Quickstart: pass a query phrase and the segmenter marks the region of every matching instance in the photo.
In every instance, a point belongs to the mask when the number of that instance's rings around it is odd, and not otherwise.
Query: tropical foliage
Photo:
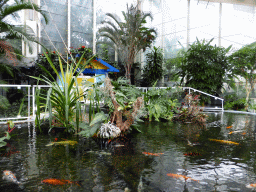
[[[256,46],[252,47],[249,45],[247,46],[245,46],[233,53],[229,58],[230,63],[233,64],[233,68],[232,70],[233,74],[238,75],[244,78],[245,80],[246,98],[246,102],[249,103],[249,100],[250,94],[254,88],[256,81],[256,73],[255,75],[256,67]]]
[[[231,75],[226,75],[229,70],[230,72],[231,66],[228,62],[227,54],[231,48],[231,46],[225,49],[225,48],[209,45],[214,40],[212,39],[207,43],[204,39],[201,43],[197,38],[197,41],[191,45],[188,49],[184,54],[180,68],[179,75],[182,77],[181,82],[182,84],[185,79],[186,81],[185,86],[192,87],[196,89],[200,90],[213,95],[220,95],[223,84],[226,80],[227,77],[231,77]]]
[[[178,113],[177,109],[178,105],[179,107],[178,100],[173,98],[172,95],[171,88],[163,89],[157,89],[154,84],[154,87],[150,89],[145,93],[144,94],[144,99],[145,103],[146,113],[150,121],[154,120],[158,121],[161,119],[170,120],[168,121],[172,120],[174,113]]]
[[[71,47],[70,50],[70,54],[66,54],[70,57],[59,57],[58,53],[55,51],[53,51],[47,50],[46,55],[47,53],[47,56],[44,54],[39,54],[37,59],[35,62],[35,70],[33,76],[39,76],[43,75],[47,77],[48,79],[52,78],[39,66],[43,66],[50,74],[52,76],[56,79],[57,78],[57,74],[52,70],[52,67],[48,61],[47,57],[48,56],[53,64],[57,71],[60,71],[59,58],[60,58],[62,63],[67,61],[68,59],[69,63],[76,62],[78,62],[82,55],[83,55],[83,60],[88,60],[93,57],[93,54],[91,49],[84,46],[80,46],[82,47],[75,48]],[[42,83],[44,82],[39,82]]]
[[[163,54],[161,49],[154,46],[151,52],[147,53],[146,56],[146,64],[143,70],[143,75],[142,73],[143,81],[143,85],[141,86],[149,87],[153,86],[153,84],[157,81],[161,80],[161,79],[163,75]]]
[[[248,108],[248,102],[247,104],[246,98],[240,98],[237,94],[233,93],[234,94],[229,94],[224,97],[224,108],[225,110],[229,109],[236,110],[245,110],[247,105]]]
[[[96,136],[96,134],[98,131],[100,127],[100,123],[102,123],[108,119],[108,116],[103,112],[100,112],[96,113],[96,114],[93,119],[90,123],[86,122],[81,122],[80,127],[81,125],[82,130],[78,133],[80,135],[88,138],[91,137]]]
[[[168,80],[171,81],[178,82],[179,80],[179,73],[178,73],[180,70],[183,58],[185,52],[185,48],[181,48],[177,53],[176,57],[170,58],[165,61],[164,66],[165,70],[165,74],[163,75],[168,75]]]
[[[127,4],[127,12],[122,12],[124,19],[123,23],[118,17],[113,14],[109,13],[105,14],[113,21],[107,20],[103,22],[104,26],[99,29],[99,33],[101,37],[106,37],[110,39],[114,44],[120,58],[125,66],[126,74],[126,78],[130,81],[130,74],[132,65],[137,54],[141,50],[145,51],[147,47],[150,47],[151,43],[155,40],[156,32],[153,28],[148,28],[144,26],[148,17],[153,19],[151,13],[144,13],[139,10],[137,6],[136,7],[132,5],[129,8]]]
[[[115,123],[116,126],[119,127],[122,132],[125,132],[129,130],[133,124],[140,120],[138,119],[144,115],[143,111],[144,105],[144,103],[141,92],[137,89],[135,88],[131,85],[127,85],[127,80],[122,79],[118,79],[119,82],[122,82],[120,86],[118,83],[113,82],[113,86],[110,79],[106,77],[105,84],[105,90],[106,104],[107,104],[109,108],[110,118],[111,123]],[[123,87],[122,84],[126,84]]]
[[[6,133],[5,131],[6,135],[0,138],[0,147],[6,146],[7,143],[3,140],[9,140],[11,137],[9,133],[9,132],[6,131]]]
[[[58,77],[60,84],[57,81],[43,66],[39,65],[51,78],[50,79],[45,76],[39,77],[32,77],[45,83],[50,86],[49,91],[45,94],[38,94],[38,96],[42,102],[40,102],[40,108],[41,106],[45,107],[45,111],[49,110],[49,121],[51,122],[53,117],[58,122],[64,127],[66,128],[67,132],[74,132],[76,127],[78,133],[80,112],[81,107],[80,98],[86,97],[86,93],[80,91],[78,87],[78,83],[76,82],[76,78],[83,70],[86,65],[82,66],[80,64],[82,60],[84,55],[83,54],[77,64],[73,62],[70,64],[67,63],[64,71],[64,67],[60,58],[59,59],[60,70],[61,72],[59,75],[59,72],[55,67],[48,55],[45,53],[47,59],[53,70]],[[85,63],[88,64],[93,58],[92,58]],[[77,69],[80,67],[81,70],[78,73]],[[75,118],[75,124],[76,125],[72,124]]]
[[[200,123],[204,124],[206,121],[207,115],[202,113],[203,110],[200,108],[199,104],[200,98],[199,100],[200,95],[197,95],[187,94],[184,99],[184,102],[183,102],[178,114],[173,118],[174,120],[179,121],[183,123]]]
[[[13,20],[17,20],[19,17],[18,12],[22,10],[28,9],[38,11],[36,12],[42,13],[41,14],[45,20],[46,24],[48,21],[46,13],[39,7],[35,3],[27,2],[23,0],[16,0],[12,4],[10,0],[5,0],[0,2],[0,32],[1,36],[0,41],[0,55],[2,55],[8,58],[8,60],[12,60],[15,64],[16,56],[14,53],[16,51],[21,54],[20,49],[17,45],[16,41],[17,39],[22,40],[28,44],[28,46],[31,41],[34,42],[39,42],[34,38],[34,34],[32,31],[28,26],[11,24],[10,19],[6,19],[11,17]],[[32,51],[30,45],[30,51]]]

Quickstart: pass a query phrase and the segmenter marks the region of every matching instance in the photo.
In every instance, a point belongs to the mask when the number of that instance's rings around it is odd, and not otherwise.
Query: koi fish
[[[59,145],[57,144],[64,145],[74,145],[78,143],[77,141],[66,140],[66,141],[52,142],[51,143],[46,145],[46,146],[50,146],[55,144]]]
[[[7,170],[5,170],[4,172],[3,170],[3,175],[2,179],[5,180],[10,181],[8,182],[12,182],[19,185],[22,183],[18,181],[16,177],[11,171]]]
[[[239,143],[231,141],[225,140],[211,139],[209,139],[210,141],[214,141],[222,143],[229,144],[239,145]]]
[[[227,134],[229,134],[238,133],[243,131],[232,131]]]
[[[153,156],[159,156],[165,153],[152,153],[146,152],[142,152],[142,154]]]
[[[242,135],[246,135],[246,132],[243,132]]]
[[[228,129],[234,127],[232,126],[227,126],[229,127],[225,127]]]
[[[170,173],[166,175],[174,178],[176,178],[188,180],[189,179],[193,181],[197,181],[199,184],[199,181],[191,178],[192,177],[188,177],[183,175]]]
[[[103,155],[113,155],[109,152],[101,151],[87,151],[87,153],[91,153]]]
[[[187,142],[188,140],[188,145],[191,146],[201,145],[197,142],[198,143],[191,143],[188,139]]]
[[[250,184],[245,187],[249,188],[255,188],[256,186],[256,184]]]
[[[42,183],[54,185],[60,185],[71,184],[75,184],[79,186],[81,186],[81,185],[77,183],[79,182],[75,182],[67,180],[62,179],[48,178],[50,179],[46,179],[42,181]]]
[[[121,144],[117,144],[112,147],[122,147],[126,146]]]
[[[198,153],[192,152],[194,153],[184,153],[185,156],[200,156],[202,154]]]

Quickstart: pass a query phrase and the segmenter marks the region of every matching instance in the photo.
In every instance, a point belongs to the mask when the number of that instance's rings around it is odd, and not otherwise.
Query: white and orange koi
[[[245,187],[249,188],[255,188],[256,186],[256,184],[250,184]]]
[[[232,131],[227,134],[239,133],[243,131],[241,131]]]
[[[193,179],[193,178],[178,174],[177,174],[170,173],[166,175],[174,178],[175,178],[188,180],[189,179],[193,181],[200,182],[197,180]]]
[[[214,141],[227,144],[239,145],[239,143],[231,141],[225,140],[211,139],[208,140],[213,141]]]
[[[18,181],[16,177],[11,171],[7,170],[6,170],[4,171],[3,172],[3,178],[2,176],[3,179],[8,181],[11,182],[15,183],[19,185],[22,183]]]

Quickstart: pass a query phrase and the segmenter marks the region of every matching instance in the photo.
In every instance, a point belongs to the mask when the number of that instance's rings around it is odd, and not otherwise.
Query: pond
[[[175,122],[144,122],[139,124],[139,128],[144,133],[137,133],[113,141],[97,142],[92,139],[79,138],[75,136],[67,139],[79,142],[74,145],[47,145],[55,140],[65,141],[65,138],[40,134],[36,134],[33,124],[13,131],[6,147],[0,149],[0,171],[11,170],[24,185],[20,186],[0,178],[0,191],[72,191],[91,191],[95,192],[108,191],[114,192],[127,190],[134,191],[162,192],[189,191],[252,191],[247,185],[256,183],[256,160],[255,124],[256,115],[226,113],[208,113],[209,117],[205,127],[187,123],[183,125]],[[61,179],[70,181],[63,185],[52,185],[41,182],[51,178]],[[227,140],[239,143],[239,145],[222,143],[217,140]]]

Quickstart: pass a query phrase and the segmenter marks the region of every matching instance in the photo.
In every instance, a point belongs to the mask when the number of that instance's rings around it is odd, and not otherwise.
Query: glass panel
[[[92,48],[93,36],[91,32],[91,34],[87,33],[85,33],[77,32],[73,31],[71,37],[71,46],[75,48],[82,46],[86,46],[87,47]]]
[[[89,9],[93,10],[92,9],[92,0],[71,0],[71,4],[74,5],[78,5],[79,7],[83,7]]]
[[[157,30],[158,34],[158,38],[156,40],[155,46],[164,46],[164,56],[165,58],[174,57],[176,54],[176,49],[180,49],[176,47],[179,46],[178,41],[182,43],[186,43],[187,37],[187,1],[174,1],[162,0],[163,5],[161,10],[161,5],[159,4],[158,6],[152,2],[146,1],[145,6],[148,11],[149,9],[150,4],[151,5],[155,7],[153,11],[151,7],[151,11],[156,14],[152,15],[154,19],[152,23]],[[158,13],[156,13],[156,10],[158,10]],[[143,7],[144,9],[144,5],[143,3]],[[163,38],[162,36],[163,33]]]
[[[222,7],[222,37],[221,42],[222,46],[227,47],[231,45],[232,44],[233,49],[238,49],[242,47],[243,45],[251,43],[255,41],[256,41],[255,33],[256,29],[255,14],[255,7],[245,6],[241,5],[223,4]]]
[[[42,9],[58,15],[62,15],[66,16],[67,14],[67,4],[65,3],[60,3],[54,2],[50,0],[45,0],[47,1],[42,1],[41,3]],[[49,18],[50,20],[55,19],[52,14],[52,18],[51,18],[49,14]]]
[[[72,4],[71,9],[71,30],[73,31],[87,33],[92,33],[93,21],[93,16],[92,11],[91,9],[87,9],[83,7],[73,6]]]
[[[187,0],[174,1],[164,0],[163,3],[163,8],[162,12],[164,16],[164,22],[166,23],[173,22],[171,21],[175,20],[179,19],[184,18],[182,19],[187,18]]]
[[[209,40],[215,37],[215,41],[210,44],[216,44],[218,43],[217,38],[218,40],[219,28],[219,3],[204,2],[202,1],[195,0],[191,0],[190,5],[190,43],[191,43],[195,42],[197,37],[200,40],[204,39]]]
[[[186,48],[186,40],[187,42],[186,35],[188,33],[184,32],[180,32],[182,33],[171,34],[173,35],[167,35],[165,36],[164,47],[164,58],[168,59],[171,58],[176,57],[176,55],[178,52],[182,47]],[[181,42],[181,46],[180,44]]]
[[[53,14],[52,14],[54,17],[54,22],[53,22],[50,20],[49,24],[43,26],[42,32],[42,36],[43,38],[47,38],[46,34],[45,36],[45,31],[46,31],[48,35],[56,41],[61,42],[62,42],[62,40],[60,36],[61,35],[64,40],[68,39],[67,38],[67,30],[66,32],[67,26],[67,21],[66,23],[67,18],[64,16]],[[57,32],[59,31],[59,33]],[[58,34],[60,33],[60,35]],[[58,31],[57,30],[58,28]]]
[[[54,50],[54,48],[50,42],[47,36],[47,34],[54,45],[61,53],[65,53],[66,48],[65,50],[64,43],[62,42],[62,38],[67,44],[67,9],[66,11],[67,7],[66,1],[62,0],[63,1],[49,0],[45,0],[41,2],[41,3],[43,10],[49,11],[50,13],[48,17],[50,22],[46,25],[44,20],[41,20],[43,26],[41,29],[41,41],[45,46],[51,50]]]
[[[61,52],[62,54],[66,54],[66,49],[65,45],[61,42],[58,42],[51,39],[51,43],[50,41],[46,39],[42,39],[42,41],[41,41],[44,45],[45,47],[51,50],[55,50],[54,47],[55,46],[57,50]]]

